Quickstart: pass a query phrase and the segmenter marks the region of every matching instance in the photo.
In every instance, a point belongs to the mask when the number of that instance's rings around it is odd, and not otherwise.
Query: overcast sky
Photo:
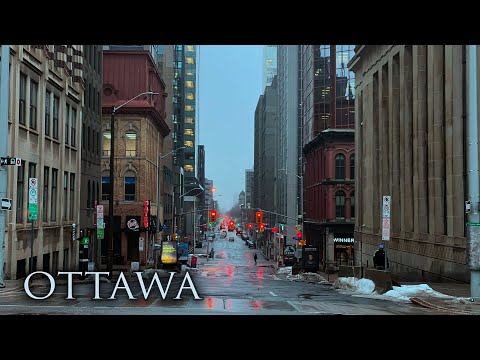
[[[217,190],[214,196],[219,203],[220,211],[228,211],[238,199],[239,192],[245,189],[245,169],[253,169],[254,151],[254,114],[256,105],[262,89],[262,46],[231,45],[213,46],[199,45],[200,61],[196,63],[199,76],[198,83],[198,101],[199,131],[198,144],[205,144],[205,176],[212,181]]]

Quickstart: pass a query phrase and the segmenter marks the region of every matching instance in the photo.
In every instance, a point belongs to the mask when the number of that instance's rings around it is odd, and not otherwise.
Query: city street
[[[233,242],[228,240],[228,236],[224,239],[217,238],[213,241],[215,253],[215,259],[199,258],[199,270],[191,272],[193,282],[201,300],[195,300],[190,289],[184,289],[180,300],[174,300],[184,276],[176,273],[164,301],[157,287],[153,288],[148,300],[143,299],[142,291],[136,277],[127,276],[132,293],[136,300],[129,300],[126,291],[120,287],[117,291],[116,300],[106,300],[111,296],[115,283],[100,282],[100,300],[93,300],[94,284],[73,285],[73,294],[76,300],[66,300],[67,289],[65,285],[57,286],[53,295],[45,300],[30,299],[22,289],[0,293],[0,314],[232,314],[323,314],[366,315],[435,314],[432,310],[421,308],[414,305],[345,295],[333,290],[331,286],[275,279],[272,262],[266,261],[258,250],[248,248],[238,235]],[[37,297],[47,293],[47,288],[35,288],[31,290]],[[162,286],[166,288],[169,274],[165,272],[160,275]],[[256,251],[259,258],[255,266],[253,256]],[[147,289],[151,280],[145,280]]]

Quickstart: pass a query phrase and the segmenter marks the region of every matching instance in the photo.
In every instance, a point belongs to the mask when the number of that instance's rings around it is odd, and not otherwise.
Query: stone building
[[[13,199],[13,207],[7,216],[7,231],[5,245],[6,265],[5,278],[20,279],[27,275],[32,264],[32,271],[42,270],[56,275],[58,271],[78,270],[78,232],[80,201],[81,148],[81,116],[84,92],[82,77],[83,45],[11,45],[10,50],[10,85],[9,108],[9,156],[21,158],[21,166],[8,166],[8,183],[7,196]],[[32,221],[28,219],[29,185],[29,178],[36,178],[37,188],[37,219],[33,221],[33,236],[32,233]],[[33,260],[30,256],[33,243]]]
[[[466,195],[466,159],[464,155],[466,132],[466,60],[465,45],[361,45],[356,47],[354,57],[348,65],[356,73],[356,118],[355,125],[357,162],[356,167],[356,180],[358,210],[355,221],[355,263],[371,266],[373,253],[382,241],[382,195],[391,195],[391,221],[390,240],[385,242],[392,272],[402,279],[439,281],[446,280],[469,281],[469,272],[466,266],[466,248],[464,206]]]

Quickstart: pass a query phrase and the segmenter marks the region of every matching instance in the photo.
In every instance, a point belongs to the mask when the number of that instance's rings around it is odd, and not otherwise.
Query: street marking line
[[[273,296],[279,296],[277,295],[271,291],[268,292]]]

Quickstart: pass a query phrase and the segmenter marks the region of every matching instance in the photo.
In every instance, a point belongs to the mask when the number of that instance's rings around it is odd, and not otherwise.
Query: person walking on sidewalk
[[[257,263],[257,253],[255,253],[253,259],[254,257],[255,266]]]

